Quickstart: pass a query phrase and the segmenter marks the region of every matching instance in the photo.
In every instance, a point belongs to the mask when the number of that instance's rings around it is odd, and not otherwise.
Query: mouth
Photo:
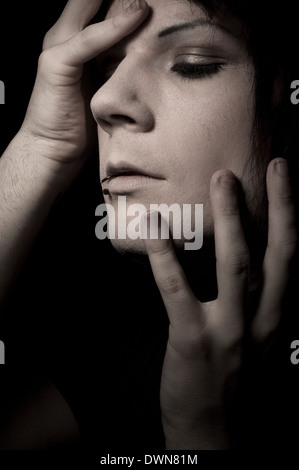
[[[105,177],[104,179],[99,182],[102,184],[103,184],[112,180],[115,178],[127,176],[149,176],[147,174],[132,171],[128,171],[126,172],[121,172],[113,174],[110,175]]]
[[[106,186],[103,189],[103,195],[120,194],[127,194],[143,188],[158,182],[165,179],[161,177],[161,176],[132,167],[125,166],[117,167],[107,166],[106,176],[101,180],[101,184]]]

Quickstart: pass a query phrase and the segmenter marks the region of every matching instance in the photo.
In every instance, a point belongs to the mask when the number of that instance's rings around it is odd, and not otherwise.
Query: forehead
[[[213,18],[209,17],[207,11],[201,6],[199,1],[189,0],[146,0],[150,8],[150,12],[147,18],[132,36],[138,36],[141,31],[143,36],[148,38],[171,26],[197,20],[201,20],[209,22],[213,25],[219,26],[223,31],[228,33],[238,39],[243,39],[243,32],[239,21],[235,18],[223,11],[218,11]],[[128,3],[128,0],[111,0],[106,18],[112,18],[122,12]]]
[[[194,13],[204,12],[203,11],[199,4],[188,0],[147,0],[148,5],[150,6],[151,12],[151,19],[156,21],[160,19],[162,14],[170,17],[180,19],[188,18]],[[107,17],[115,16],[115,15],[120,13],[126,6],[129,2],[129,0],[112,0],[108,3],[110,3]]]

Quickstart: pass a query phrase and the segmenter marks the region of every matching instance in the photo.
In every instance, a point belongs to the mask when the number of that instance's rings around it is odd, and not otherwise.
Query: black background
[[[118,256],[107,241],[99,242],[95,236],[95,208],[102,200],[98,174],[98,156],[96,151],[87,163],[81,175],[54,205],[49,218],[23,270],[2,317],[1,338],[5,342],[6,363],[0,371],[0,412],[6,413],[25,392],[29,392],[37,377],[48,379],[55,383],[70,405],[84,434],[83,443],[70,450],[72,454],[80,450],[85,456],[106,449],[140,450],[144,444],[157,450],[164,447],[159,415],[159,379],[167,332],[168,322],[151,275],[145,270],[144,277],[135,275],[136,265]],[[5,83],[6,103],[0,107],[1,119],[1,152],[5,149],[21,125],[34,83],[38,59],[42,46],[43,36],[59,16],[64,2],[32,2],[2,5],[1,52],[1,80]],[[129,307],[123,301],[129,298]]]
[[[115,446],[126,451],[143,448],[143,442],[147,441],[152,449],[159,451],[163,445],[155,409],[158,400],[159,368],[167,334],[167,319],[155,288],[153,296],[153,281],[145,271],[143,279],[135,275],[135,265],[119,259],[107,242],[99,243],[94,236],[95,219],[94,214],[96,205],[102,200],[97,174],[97,154],[90,161],[80,178],[55,206],[20,279],[4,318],[3,329],[0,335],[6,346],[6,366],[0,366],[1,387],[0,396],[3,411],[7,409],[23,388],[29,387],[35,376],[47,376],[58,385],[70,403],[87,437],[87,446],[100,437],[106,451]],[[0,150],[1,154],[22,123],[33,86],[44,34],[57,19],[64,5],[63,1],[39,2],[1,2],[0,48],[1,52],[0,79],[5,83],[6,103],[0,107],[1,129]],[[282,354],[277,357],[277,367],[291,377],[288,389],[277,394],[287,419],[291,414],[290,403],[296,404],[299,368],[290,364],[290,343],[299,336],[298,329],[284,339]],[[297,425],[298,409],[294,408],[293,421],[282,420],[288,431]],[[119,421],[116,443],[112,441],[111,434],[115,429],[109,420],[111,416]],[[118,394],[120,383],[127,380],[134,386],[123,389],[121,400]],[[130,310],[124,308],[123,298],[129,293],[132,303]],[[147,378],[142,375],[143,364],[149,364],[148,371]],[[123,402],[128,409],[123,417],[121,409]],[[131,405],[134,418],[128,425]],[[296,431],[289,447],[295,447]],[[96,404],[100,395],[99,410]],[[126,337],[120,334],[126,330]],[[111,411],[111,403],[116,405]]]

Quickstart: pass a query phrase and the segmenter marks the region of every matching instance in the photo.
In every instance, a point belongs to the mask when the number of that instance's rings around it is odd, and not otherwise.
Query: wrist
[[[67,189],[68,187],[76,177],[84,163],[83,159],[70,161],[72,160],[63,161],[61,158],[56,158],[58,152],[52,142],[36,138],[21,129],[9,145],[3,156],[18,172],[17,167],[25,173],[23,177],[30,174],[34,174],[36,183],[47,192],[52,193],[54,198],[60,193]]]

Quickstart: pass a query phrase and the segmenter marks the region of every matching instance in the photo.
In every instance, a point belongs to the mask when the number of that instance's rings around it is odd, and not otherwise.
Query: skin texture
[[[0,238],[0,303],[4,302],[56,198],[62,192],[75,180],[90,152],[90,137],[93,142],[95,137],[89,133],[92,119],[89,106],[91,97],[82,92],[83,70],[84,64],[114,44],[137,27],[148,13],[147,9],[135,10],[131,7],[112,21],[86,27],[100,7],[102,2],[98,0],[91,1],[88,8],[79,0],[68,2],[60,19],[46,34],[43,45],[43,50],[39,58],[37,76],[25,118],[20,130],[11,142],[1,158],[0,165],[0,217],[1,221]]]
[[[263,182],[259,177],[253,184],[246,170],[249,159],[264,158],[266,168],[267,155],[252,155],[252,136],[254,113],[254,67],[234,27],[233,38],[214,30],[191,29],[171,37],[171,41],[157,45],[155,38],[157,32],[181,22],[205,18],[201,9],[182,2],[169,2],[148,1],[154,13],[135,34],[109,51],[109,65],[113,64],[113,74],[92,99],[91,108],[99,126],[99,136],[102,179],[109,175],[109,164],[119,169],[131,162],[137,167],[159,176],[159,180],[144,186],[131,183],[108,184],[107,202],[114,204],[118,195],[126,195],[129,203],[186,203],[203,202],[205,209],[204,231],[215,235],[218,295],[216,300],[202,304],[195,296],[175,255],[173,243],[168,240],[145,238],[144,246],[147,253],[170,320],[169,338],[161,380],[161,406],[167,449],[218,449],[229,448],[235,444],[226,423],[227,395],[231,401],[238,390],[238,377],[244,352],[243,344],[250,277],[250,255],[240,217],[237,178],[246,195],[247,207],[252,211],[251,200],[260,197],[252,217],[259,219],[263,199],[257,189]],[[267,187],[269,202],[269,235],[263,270],[264,284],[254,319],[247,332],[254,342],[261,345],[277,327],[280,319],[280,308],[288,276],[288,265],[294,253],[296,242],[294,215],[291,205],[287,165],[284,160],[270,163],[267,175]],[[224,67],[218,74],[190,80],[174,77],[168,70],[176,60],[188,60],[191,47],[198,60],[213,61],[220,56]],[[120,250],[138,250],[135,242],[118,240],[113,243]],[[121,2],[113,2],[108,18],[119,11]],[[162,231],[164,222],[162,216],[160,222]],[[286,206],[279,198],[285,198]],[[285,218],[285,224],[277,226]]]
[[[234,442],[226,421],[228,406],[226,397],[233,399],[239,388],[238,376],[243,358],[243,341],[245,333],[262,352],[268,338],[278,327],[282,312],[281,306],[288,280],[289,267],[296,248],[297,239],[287,162],[282,159],[271,161],[267,168],[267,184],[269,229],[267,247],[263,267],[263,283],[256,309],[251,313],[253,321],[245,327],[250,271],[250,255],[240,216],[240,202],[237,188],[240,182],[247,197],[248,209],[255,217],[259,217],[259,209],[252,210],[251,198],[254,193],[246,168],[248,159],[253,157],[251,139],[253,116],[253,67],[239,39],[228,48],[226,36],[221,39],[221,48],[226,48],[225,59],[227,64],[218,74],[189,82],[169,73],[177,45],[153,48],[150,37],[156,30],[170,26],[173,22],[202,14],[201,10],[184,2],[164,2],[173,6],[168,15],[161,3],[154,0],[149,1],[154,13],[141,1],[142,9],[118,10],[120,2],[115,3],[107,20],[99,24],[89,24],[103,2],[90,0],[88,7],[79,0],[70,0],[60,19],[46,35],[34,89],[22,128],[0,160],[0,215],[1,225],[0,242],[1,292],[3,297],[29,251],[57,194],[71,183],[80,170],[88,154],[90,113],[88,109],[89,99],[81,91],[84,63],[103,54],[138,27],[148,16],[148,23],[118,47],[126,52],[112,76],[92,99],[91,109],[98,123],[101,159],[101,177],[105,175],[109,159],[125,158],[119,153],[125,149],[127,159],[140,159],[139,148],[148,170],[162,173],[153,193],[151,183],[144,189],[130,191],[130,200],[149,204],[154,194],[160,202],[171,203],[184,195],[180,202],[200,202],[206,205],[205,230],[215,233],[218,296],[214,301],[203,303],[196,298],[177,259],[172,241],[148,239],[136,246],[129,241],[117,243],[117,248],[147,253],[169,317],[169,338],[161,380],[161,408],[167,449],[221,449],[234,447]],[[61,441],[79,433],[67,409]],[[42,442],[56,442],[54,425],[48,426],[53,405],[43,416],[43,430],[50,429],[53,437],[43,436]],[[61,409],[63,398],[50,390],[57,409]],[[215,41],[219,30],[206,32],[209,41]],[[190,30],[191,43],[187,47],[194,47],[194,30]],[[26,442],[25,448],[36,448],[36,443]],[[13,448],[14,436],[9,433],[9,445]],[[136,73],[129,77],[130,66]],[[234,24],[234,38],[239,28]],[[22,438],[17,431],[17,443]],[[265,154],[265,168],[269,157]],[[15,263],[11,265],[12,252]],[[37,430],[41,427],[37,418]]]
[[[157,38],[159,32],[172,26],[197,20],[210,21],[202,9],[187,2],[179,2],[150,0],[151,14],[137,31],[98,57],[99,68],[106,69],[109,78],[94,96],[91,102],[91,108],[98,125],[100,156],[100,175],[103,180],[109,172],[109,167],[123,168],[130,164],[147,173],[160,177],[144,184],[105,182],[102,187],[110,192],[104,199],[118,211],[118,196],[127,196],[127,204],[140,203],[149,209],[150,204],[189,204],[202,203],[204,207],[204,232],[206,236],[213,233],[213,223],[209,192],[210,180],[214,172],[220,168],[230,169],[239,179],[246,194],[249,211],[256,211],[262,196],[259,190],[263,171],[253,181],[248,170],[248,162],[258,157],[252,151],[252,136],[254,112],[254,67],[245,47],[238,24],[228,17],[213,20],[213,25],[202,24]],[[177,63],[194,63],[202,65],[221,64],[219,72],[193,78],[181,76],[170,69]],[[143,251],[143,242],[127,240],[111,241],[118,250]],[[106,18],[112,18],[122,11],[122,1],[114,1]],[[253,209],[253,196],[257,204]],[[175,243],[181,246],[183,241]]]
[[[72,184],[90,153],[89,124],[93,121],[89,106],[90,98],[81,92],[81,80],[83,76],[83,64],[111,46],[139,25],[148,13],[148,9],[135,9],[131,7],[116,19],[85,28],[101,6],[102,0],[89,1],[88,6],[80,0],[70,0],[60,18],[46,34],[43,45],[43,50],[39,58],[37,76],[25,118],[21,128],[2,155],[0,161],[0,306],[4,306],[27,257],[42,227],[57,196]],[[66,444],[79,436],[79,428],[67,402],[55,386],[41,380],[41,386],[34,386],[33,396],[21,402],[19,407],[1,423],[0,449],[43,449]],[[29,426],[31,432],[26,431]]]
[[[161,379],[161,404],[167,445],[168,449],[228,449],[234,447],[234,434],[236,430],[228,432],[231,416],[225,416],[239,389],[239,374],[244,355],[253,353],[259,347],[261,358],[269,340],[278,327],[281,317],[284,294],[289,277],[289,267],[296,248],[296,233],[287,164],[284,159],[270,162],[267,173],[267,185],[269,201],[269,226],[268,243],[263,266],[263,288],[255,311],[250,311],[253,321],[245,328],[245,316],[248,312],[248,293],[250,266],[250,259],[240,219],[235,181],[227,171],[216,172],[211,179],[211,196],[215,227],[218,292],[217,300],[205,303],[199,302],[194,295],[178,262],[171,241],[165,240],[144,240],[154,274],[167,310],[170,322],[168,345]],[[250,338],[252,350],[244,348],[244,336]]]

